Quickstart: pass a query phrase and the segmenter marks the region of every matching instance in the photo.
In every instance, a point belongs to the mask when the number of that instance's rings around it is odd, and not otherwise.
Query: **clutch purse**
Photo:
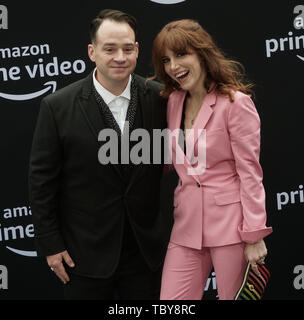
[[[252,269],[250,263],[248,263],[244,276],[242,284],[236,295],[234,300],[261,300],[263,296],[265,289],[270,277],[270,272],[265,266],[261,264],[257,264],[259,272],[260,272],[260,276],[257,276]]]

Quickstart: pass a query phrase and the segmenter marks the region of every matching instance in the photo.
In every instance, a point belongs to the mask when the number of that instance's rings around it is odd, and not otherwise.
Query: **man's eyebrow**
[[[103,47],[108,46],[115,46],[118,44],[109,42],[108,43],[104,43],[103,46]]]
[[[104,46],[117,46],[118,44],[117,43],[107,42],[102,45]],[[124,43],[123,46],[135,46],[135,43],[131,43],[133,42],[129,43]]]

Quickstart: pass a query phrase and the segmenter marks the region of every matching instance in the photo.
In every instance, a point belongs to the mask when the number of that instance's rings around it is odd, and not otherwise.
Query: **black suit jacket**
[[[92,277],[109,277],[114,271],[119,259],[125,215],[129,215],[129,220],[142,253],[151,269],[155,270],[160,266],[163,260],[170,231],[170,218],[163,216],[159,209],[159,192],[163,166],[159,164],[142,164],[134,166],[130,179],[125,182],[117,165],[102,165],[98,160],[98,152],[102,144],[98,139],[98,133],[106,127],[93,92],[92,73],[88,77],[72,84],[46,97],[42,100],[31,151],[29,178],[30,202],[35,230],[35,238],[39,255],[51,255],[67,249],[75,263],[74,273]],[[160,87],[158,83],[134,75],[138,91],[138,107],[142,112],[143,128],[149,132],[152,138],[152,129],[162,129],[166,127],[166,102],[159,95]]]

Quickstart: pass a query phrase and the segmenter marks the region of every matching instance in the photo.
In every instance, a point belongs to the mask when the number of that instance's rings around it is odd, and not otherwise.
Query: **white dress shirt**
[[[132,76],[130,75],[128,83],[125,89],[121,94],[122,95],[117,96],[113,94],[102,86],[96,79],[96,67],[93,73],[93,83],[95,88],[104,101],[108,106],[120,128],[121,132],[123,132],[127,112],[131,96],[131,84]]]

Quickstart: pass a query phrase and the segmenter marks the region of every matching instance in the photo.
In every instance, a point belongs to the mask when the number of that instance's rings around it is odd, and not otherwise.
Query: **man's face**
[[[97,68],[97,72],[96,76],[98,81],[107,89],[110,91],[116,88],[124,87],[128,83],[129,75],[135,70],[138,54],[138,44],[135,40],[135,35],[133,30],[128,24],[123,22],[121,23],[110,20],[105,20],[100,26],[96,34],[96,42],[88,46],[88,53],[91,61],[95,62]]]

